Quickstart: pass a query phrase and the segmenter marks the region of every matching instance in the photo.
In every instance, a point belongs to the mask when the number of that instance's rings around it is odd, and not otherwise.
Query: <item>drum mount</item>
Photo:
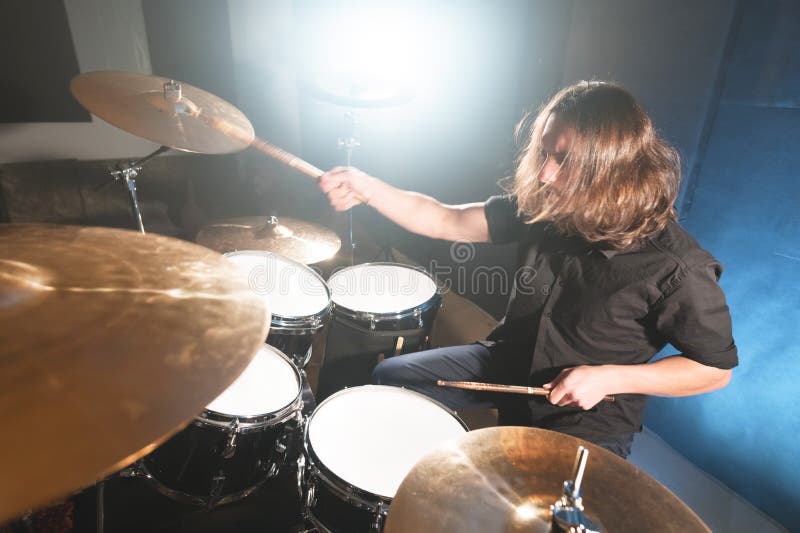
[[[143,158],[135,161],[123,162],[118,163],[114,168],[110,170],[110,174],[115,182],[124,182],[126,188],[129,194],[132,212],[140,232],[145,235],[142,217],[137,195],[136,180],[145,163],[158,156],[172,149],[167,146],[162,146]]]

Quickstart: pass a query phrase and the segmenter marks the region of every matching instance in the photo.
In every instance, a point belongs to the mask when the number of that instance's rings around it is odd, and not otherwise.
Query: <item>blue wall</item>
[[[682,399],[656,399],[651,402],[646,423],[679,451],[792,530],[800,531],[800,457],[796,445],[800,430],[800,402],[795,394],[800,380],[800,347],[796,336],[800,321],[800,1],[748,0],[741,3],[741,20],[733,35],[733,47],[716,113],[689,210],[683,214],[683,223],[726,267],[722,280],[734,321],[734,333],[740,352],[740,363],[728,388],[712,394]]]

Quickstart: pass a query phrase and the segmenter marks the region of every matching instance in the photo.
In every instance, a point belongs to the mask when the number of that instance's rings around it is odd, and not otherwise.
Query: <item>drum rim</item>
[[[289,364],[298,384],[298,392],[289,403],[275,411],[251,416],[246,416],[224,413],[206,408],[193,420],[202,425],[230,429],[235,422],[238,427],[238,431],[242,433],[279,424],[289,419],[303,405],[302,394],[302,376],[296,364],[285,354],[275,347],[265,343],[259,350],[264,349],[277,355]]]
[[[251,254],[266,256],[273,255],[289,263],[291,263],[312,274],[322,285],[325,290],[327,298],[327,303],[321,310],[309,315],[285,315],[272,311],[272,315],[271,326],[292,329],[309,328],[312,332],[324,326],[324,318],[331,313],[332,305],[332,296],[330,288],[324,278],[312,268],[298,261],[289,258],[278,253],[261,250],[235,250],[237,251],[226,252],[222,254],[226,259],[232,256]]]
[[[441,299],[442,291],[435,279],[429,272],[422,267],[393,262],[369,262],[350,266],[336,271],[329,278],[329,282],[336,276],[344,272],[367,266],[394,266],[416,271],[424,275],[431,280],[435,288],[434,294],[419,305],[402,310],[398,312],[390,312],[384,313],[355,310],[335,302],[331,292],[331,305],[333,314],[339,313],[349,318],[362,321],[371,322],[379,322],[384,321],[399,320],[420,314],[429,310],[437,304]]]
[[[357,389],[389,389],[398,390],[415,395],[436,405],[453,417],[465,431],[469,433],[469,428],[455,411],[438,401],[416,391],[402,387],[370,384],[347,388],[338,391],[319,403],[311,414],[305,421],[303,432],[303,451],[308,461],[308,467],[316,474],[319,479],[339,493],[351,499],[355,499],[363,505],[373,510],[377,510],[382,505],[390,505],[394,497],[384,496],[356,486],[341,477],[324,465],[314,450],[310,440],[309,433],[315,414],[327,403],[337,397]]]

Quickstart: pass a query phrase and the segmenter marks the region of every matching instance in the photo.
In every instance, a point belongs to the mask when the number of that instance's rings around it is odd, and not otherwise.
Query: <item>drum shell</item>
[[[368,384],[373,370],[382,358],[424,350],[429,348],[430,335],[435,317],[441,305],[441,298],[439,294],[435,294],[418,314],[410,312],[401,316],[375,315],[381,318],[372,323],[365,315],[355,319],[352,313],[344,314],[341,308],[334,307],[326,338],[324,358],[320,372],[317,393],[317,399],[321,401],[344,388]],[[397,350],[399,337],[403,338],[402,346]],[[375,329],[371,329],[371,323],[375,324]]]
[[[372,336],[404,337],[430,333],[435,317],[441,305],[441,296],[438,292],[420,306],[398,313],[373,313],[354,311],[340,305],[332,304],[332,314],[335,321]]]
[[[140,472],[158,491],[180,502],[212,507],[244,498],[268,479],[277,475],[283,467],[300,454],[303,424],[304,394],[308,387],[304,373],[298,370],[284,354],[277,354],[291,367],[298,385],[298,392],[289,404],[273,412],[250,417],[229,415],[206,409],[192,423],[139,462]]]
[[[319,531],[326,533],[353,533],[382,531],[391,500],[376,496],[364,497],[365,493],[352,486],[342,482],[346,488],[325,478],[318,468],[310,466],[304,504],[307,517]]]
[[[221,428],[195,421],[141,461],[146,476],[155,482],[159,491],[181,502],[212,506],[227,503],[244,497],[268,479],[277,475],[289,455],[296,453],[299,430],[299,416],[294,416],[283,422],[239,432],[236,436],[234,454],[227,459],[224,455],[231,434]],[[220,475],[225,477],[220,481],[215,481]]]
[[[299,369],[304,369],[310,361],[312,354],[312,348],[318,335],[322,333],[327,321],[327,316],[326,321],[316,328],[311,328],[297,329],[282,327],[271,327],[267,338],[266,343],[276,348],[288,356]]]

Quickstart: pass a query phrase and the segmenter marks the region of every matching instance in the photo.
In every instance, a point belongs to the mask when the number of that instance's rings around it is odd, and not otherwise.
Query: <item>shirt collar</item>
[[[612,259],[612,258],[620,253],[620,250],[610,249],[600,248],[596,248],[598,251],[608,259]]]
[[[622,250],[603,248],[598,246],[593,248],[597,250],[609,260],[619,254],[625,254],[635,252],[640,250],[645,247],[645,241],[639,240],[641,241],[636,242],[630,246]]]

